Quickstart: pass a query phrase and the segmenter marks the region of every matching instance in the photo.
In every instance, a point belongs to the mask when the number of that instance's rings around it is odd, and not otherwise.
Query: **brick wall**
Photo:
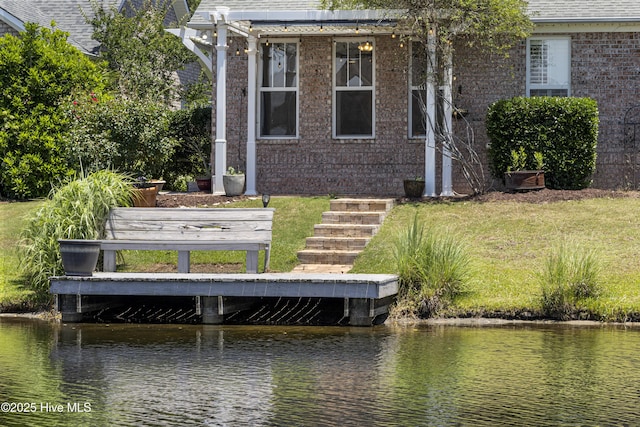
[[[304,37],[299,46],[300,64],[299,75],[300,105],[299,138],[294,140],[257,140],[257,191],[276,194],[322,194],[401,195],[403,179],[424,174],[424,142],[407,138],[407,79],[408,51],[398,46],[398,41],[389,37],[375,37],[376,83],[376,138],[371,140],[333,140],[332,135],[331,75],[332,71],[332,37]],[[591,96],[599,102],[600,128],[597,171],[594,177],[594,186],[602,188],[637,187],[640,180],[640,165],[636,161],[635,151],[640,148],[640,128],[637,142],[624,139],[624,117],[627,110],[640,102],[638,82],[640,75],[640,35],[633,33],[594,33],[590,34],[572,34],[572,91],[574,96]],[[488,143],[484,122],[488,106],[496,100],[525,95],[525,42],[520,42],[511,52],[509,58],[488,55],[462,46],[457,47],[455,61],[454,101],[458,107],[469,111],[464,120],[454,120],[454,128],[458,135],[467,135],[467,124],[473,131],[475,146],[485,166],[484,174],[490,187],[500,187],[499,181],[491,179],[486,168],[486,147]],[[246,168],[246,88],[247,84],[246,55],[234,55],[238,47],[242,53],[244,40],[235,39],[230,42],[228,54],[228,165]],[[454,191],[467,194],[469,189],[454,161]],[[441,191],[440,183],[441,155],[437,155],[437,193]]]
[[[6,34],[18,35],[18,31],[17,31],[3,21],[0,21],[0,37],[1,37]]]

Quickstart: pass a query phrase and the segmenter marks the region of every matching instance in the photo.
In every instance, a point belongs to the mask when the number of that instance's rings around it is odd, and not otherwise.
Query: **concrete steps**
[[[330,200],[330,211],[322,213],[322,223],[314,226],[314,236],[307,238],[305,249],[298,252],[298,258],[301,263],[293,271],[298,272],[319,273],[345,273],[350,270],[356,258],[370,240],[377,232],[387,214],[392,208],[394,204],[394,199],[357,199],[346,198]]]

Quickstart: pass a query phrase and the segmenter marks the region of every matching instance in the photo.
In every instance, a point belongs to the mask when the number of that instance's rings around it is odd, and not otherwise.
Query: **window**
[[[527,44],[527,96],[570,96],[570,38],[530,38]]]
[[[427,64],[426,51],[418,41],[411,44],[411,53],[409,71],[410,69],[409,106],[409,137],[413,138],[426,136],[425,110],[426,104],[426,94]]]
[[[374,67],[373,42],[365,40],[359,41],[339,41],[335,42],[334,63],[334,73],[333,126],[335,138],[364,138],[374,137]]]
[[[260,137],[298,137],[298,78],[297,74],[298,66],[297,44],[293,42],[285,42],[271,43],[265,42],[261,47],[260,74],[261,78],[260,89]]]

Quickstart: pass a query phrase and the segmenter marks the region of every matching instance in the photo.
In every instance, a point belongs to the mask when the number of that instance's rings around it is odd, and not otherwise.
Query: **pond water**
[[[635,425],[640,421],[640,329],[617,326],[583,326],[536,324],[497,326],[377,326],[373,328],[98,324],[58,325],[43,322],[0,318],[0,426],[174,426],[457,426],[534,425],[538,426]]]

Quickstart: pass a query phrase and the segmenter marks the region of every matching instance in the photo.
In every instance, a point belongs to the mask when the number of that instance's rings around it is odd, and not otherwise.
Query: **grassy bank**
[[[602,267],[601,282],[603,289],[599,298],[587,300],[581,310],[595,314],[595,318],[610,320],[638,319],[640,312],[640,270],[637,259],[640,251],[640,222],[636,219],[640,208],[640,199],[630,198],[596,199],[539,204],[508,202],[465,202],[409,204],[397,206],[388,217],[381,230],[357,260],[352,272],[395,273],[392,249],[397,232],[418,214],[432,233],[452,233],[464,242],[472,258],[472,277],[449,311],[450,315],[481,315],[526,316],[540,311],[541,285],[538,278],[550,249],[567,242],[595,250]],[[313,233],[313,224],[320,222],[322,212],[329,208],[328,198],[273,197],[270,207],[276,208],[271,266],[273,271],[289,271],[297,264],[296,251],[304,246],[305,237]],[[15,246],[22,215],[37,207],[37,203],[4,203],[0,208],[0,307],[8,301],[20,300],[25,294],[15,288],[17,260]],[[150,252],[125,253],[125,270],[152,269],[175,265],[177,257],[174,253]],[[224,264],[231,271],[243,271],[244,254],[229,252],[202,252],[193,254],[192,261],[204,269],[210,263]],[[241,202],[233,206],[261,206],[260,200]]]
[[[629,198],[614,199],[593,199],[540,204],[505,202],[478,203],[470,202],[411,204],[396,207],[378,234],[357,261],[352,272],[392,273],[394,269],[392,250],[395,234],[417,214],[432,232],[455,234],[465,243],[472,259],[473,276],[451,310],[451,315],[484,315],[489,314],[518,315],[540,311],[541,285],[538,278],[550,249],[566,242],[594,250],[602,266],[601,282],[603,289],[600,298],[586,301],[583,310],[595,313],[597,318],[608,320],[623,320],[629,317],[637,318],[640,311],[640,271],[637,260],[640,250],[640,222],[636,219],[640,208],[640,200]]]

